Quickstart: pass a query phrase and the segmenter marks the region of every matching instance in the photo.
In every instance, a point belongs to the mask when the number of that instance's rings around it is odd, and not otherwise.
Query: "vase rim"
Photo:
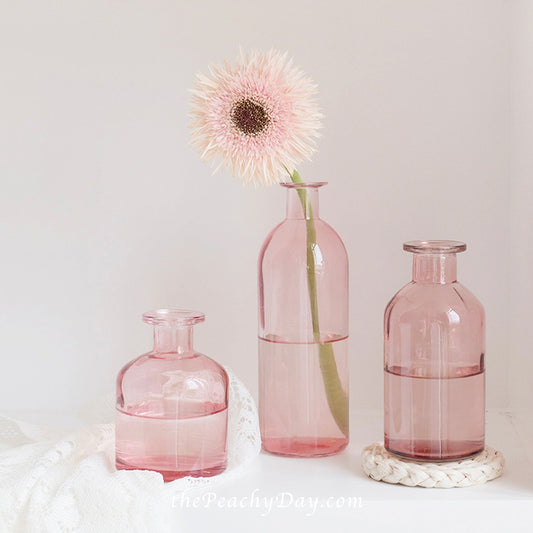
[[[446,254],[457,253],[465,251],[467,247],[464,242],[451,240],[415,240],[406,242],[403,245],[403,249],[406,251],[419,254]]]
[[[204,321],[205,319],[205,314],[201,312],[197,311],[175,308],[163,308],[145,312],[142,316],[144,322],[152,325],[165,326],[172,326],[176,327],[185,326],[191,326]]]
[[[316,182],[305,182],[301,183],[287,182],[282,182],[279,184],[283,187],[291,189],[298,189],[309,188],[316,189],[324,186],[328,184],[328,182],[322,181],[318,181]]]

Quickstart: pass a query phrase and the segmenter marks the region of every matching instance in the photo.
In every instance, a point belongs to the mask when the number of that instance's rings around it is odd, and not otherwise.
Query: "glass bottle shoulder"
[[[266,255],[273,256],[279,253],[285,253],[288,251],[292,254],[305,253],[305,244],[307,241],[309,227],[305,219],[289,219],[284,220],[273,229],[268,235],[264,241],[259,254],[259,261],[260,265]],[[335,230],[328,223],[321,219],[313,219],[315,247],[315,249],[322,250],[324,254],[338,254],[342,256],[347,260],[347,251],[341,238]]]
[[[223,367],[209,357],[197,352],[184,356],[166,356],[152,352],[140,356],[124,366],[119,373],[117,379],[117,407],[126,411],[144,409],[163,415],[173,411],[179,404],[181,410],[206,410],[210,412],[227,405],[228,376]]]
[[[404,315],[417,312],[427,314],[447,316],[450,321],[466,315],[477,315],[483,321],[485,315],[483,306],[473,293],[460,283],[456,282],[446,284],[424,283],[418,283],[411,281],[397,292],[387,305],[385,312],[385,321],[392,316],[398,318]]]
[[[130,373],[145,372],[158,372],[173,369],[190,372],[198,370],[209,371],[222,376],[226,375],[224,368],[218,363],[209,357],[201,353],[194,351],[189,354],[180,355],[159,353],[155,351],[151,351],[136,358],[124,365],[119,372],[119,377]]]

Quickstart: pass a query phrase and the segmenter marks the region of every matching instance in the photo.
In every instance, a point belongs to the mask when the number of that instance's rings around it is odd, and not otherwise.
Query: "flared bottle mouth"
[[[302,183],[286,182],[282,182],[279,184],[283,187],[291,189],[317,189],[324,186],[328,184],[328,182],[321,181],[319,182],[306,182]]]
[[[403,249],[409,252],[421,254],[444,254],[457,253],[465,251],[467,246],[464,242],[449,240],[415,240],[406,242],[403,245]]]
[[[201,312],[190,310],[169,308],[167,309],[161,309],[153,310],[143,313],[143,322],[153,325],[182,326],[190,326],[205,321],[205,314]]]

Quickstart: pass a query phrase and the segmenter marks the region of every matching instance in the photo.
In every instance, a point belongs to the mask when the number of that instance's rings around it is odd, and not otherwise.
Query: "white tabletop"
[[[429,489],[405,487],[373,481],[363,474],[360,467],[360,452],[364,446],[382,438],[382,414],[366,411],[352,414],[351,445],[338,456],[316,459],[283,458],[262,453],[247,473],[237,480],[216,487],[207,494],[174,499],[176,531],[195,532],[295,531],[305,527],[306,533],[339,531],[378,532],[428,531],[511,532],[533,532],[533,418],[501,411],[487,413],[487,443],[503,452],[506,458],[504,476],[481,486],[457,489]]]
[[[364,446],[380,439],[382,434],[382,414],[378,411],[357,411],[351,413],[351,441],[349,447],[337,456],[314,459],[283,458],[263,453],[255,460],[248,471],[238,478],[183,497],[177,495],[172,503],[173,530],[180,533],[271,532],[297,531],[305,527],[306,533],[359,532],[464,532],[533,532],[533,416],[528,413],[493,411],[487,413],[487,444],[503,452],[506,462],[503,477],[480,486],[457,489],[428,489],[399,486],[373,481],[361,473],[360,452]],[[66,427],[80,426],[81,422],[71,413],[12,411],[5,414],[33,423]]]

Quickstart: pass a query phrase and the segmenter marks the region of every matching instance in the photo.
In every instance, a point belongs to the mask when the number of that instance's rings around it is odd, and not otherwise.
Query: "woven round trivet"
[[[364,448],[361,455],[362,467],[365,474],[375,480],[395,484],[428,488],[445,488],[466,487],[481,484],[496,478],[502,474],[504,465],[504,457],[500,452],[488,447],[475,456],[463,460],[448,462],[420,462],[403,459],[390,453],[384,448],[383,443],[375,443]]]

